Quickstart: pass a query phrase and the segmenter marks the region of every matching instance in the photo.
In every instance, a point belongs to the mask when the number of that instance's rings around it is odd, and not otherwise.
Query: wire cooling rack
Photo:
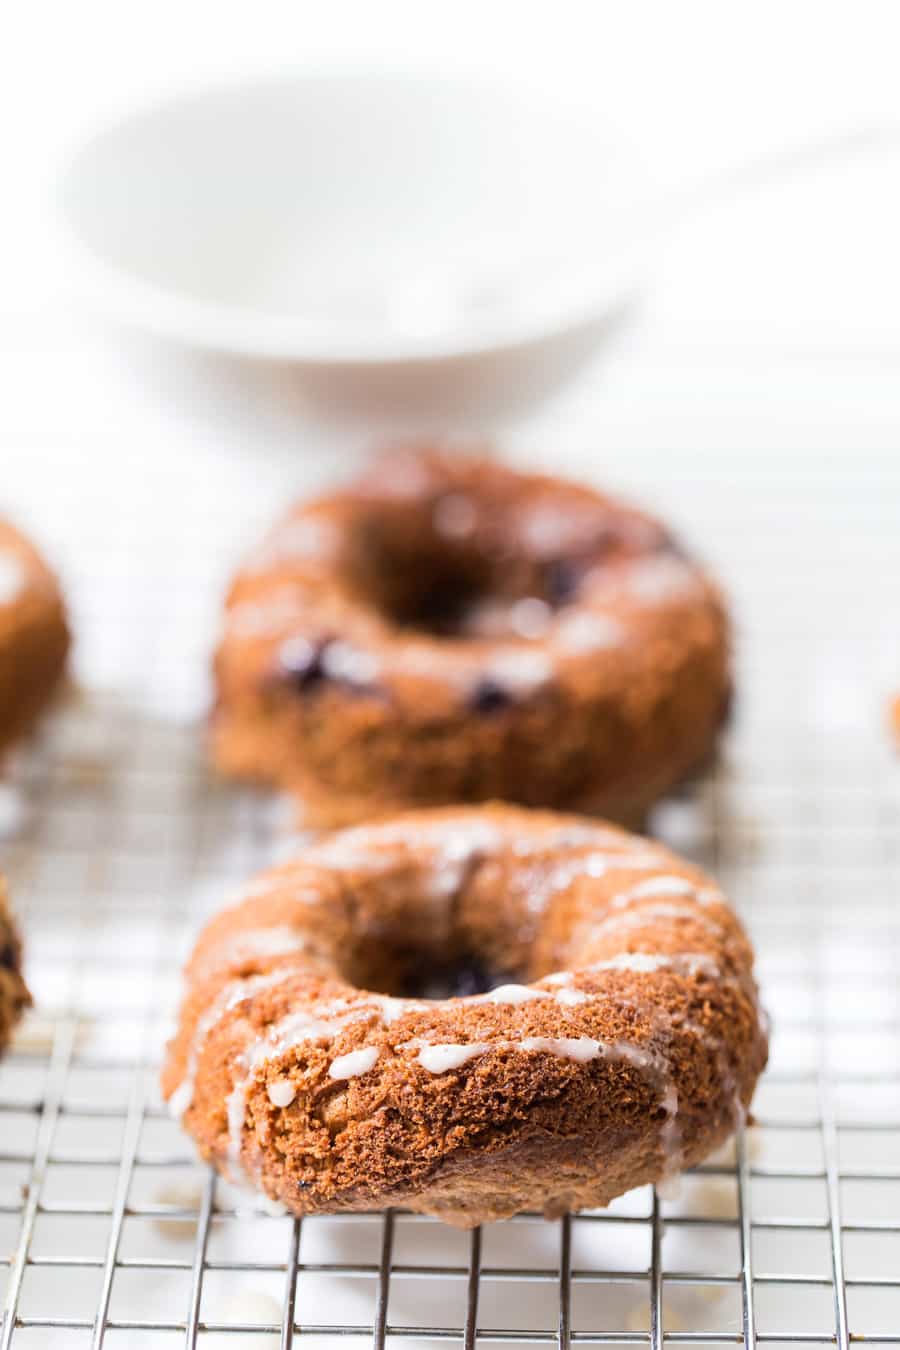
[[[212,508],[199,470],[184,462],[175,481],[147,466],[139,496],[110,481],[20,492],[20,518],[40,529],[64,564],[79,634],[80,690],[16,764],[0,798],[4,864],[24,923],[36,1007],[0,1068],[0,1347],[331,1346],[400,1344],[617,1345],[900,1344],[900,817],[900,774],[883,725],[884,696],[900,672],[896,598],[900,573],[900,473],[886,454],[802,462],[770,454],[730,463],[703,456],[630,463],[625,486],[676,516],[715,561],[731,590],[739,620],[740,707],[716,775],[658,810],[653,827],[718,873],[752,929],[774,1032],[771,1066],[756,1096],[755,1124],[719,1155],[685,1177],[676,1200],[638,1190],[603,1210],[547,1224],[535,1215],[465,1234],[406,1212],[293,1220],[241,1208],[240,1198],[200,1166],[158,1097],[157,1067],[179,992],[178,970],[199,925],[258,866],[292,847],[278,806],[211,782],[203,762],[197,715],[221,582],[246,530],[244,490]]]

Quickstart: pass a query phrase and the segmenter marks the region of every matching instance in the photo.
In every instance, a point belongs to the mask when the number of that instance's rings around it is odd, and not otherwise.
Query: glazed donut
[[[5,880],[0,875],[0,1052],[6,1047],[15,1026],[24,1010],[32,1002],[21,973],[21,943],[9,910]]]
[[[7,522],[0,520],[0,753],[27,731],[47,703],[61,679],[69,646],[69,637],[64,608],[56,580],[33,546]]]
[[[513,470],[495,462],[432,452],[395,452],[349,487],[297,508],[278,526],[232,584],[216,664],[217,699],[212,726],[213,756],[223,772],[278,784],[302,798],[309,824],[331,826],[413,806],[496,799],[585,811],[636,824],[651,802],[708,757],[725,713],[730,687],[727,619],[717,589],[656,521],[584,486]]]
[[[767,1038],[752,974],[752,951],[739,922],[707,877],[656,844],[596,820],[493,804],[419,811],[330,835],[253,883],[243,902],[216,917],[202,933],[188,966],[186,995],[163,1073],[163,1094],[209,1160],[237,1184],[254,1186],[295,1214],[403,1206],[467,1227],[529,1209],[551,1215],[608,1204],[616,1195],[643,1183],[667,1181],[717,1147],[742,1119],[767,1056]]]

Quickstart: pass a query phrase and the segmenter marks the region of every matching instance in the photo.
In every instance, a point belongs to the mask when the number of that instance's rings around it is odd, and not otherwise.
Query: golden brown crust
[[[217,702],[212,729],[213,756],[224,772],[279,784],[302,798],[312,823],[333,825],[418,805],[499,799],[588,811],[636,822],[649,804],[708,757],[726,710],[730,686],[727,618],[718,590],[655,520],[585,487],[540,475],[518,473],[490,460],[408,451],[389,457],[350,487],[295,509],[233,582],[216,662]]]
[[[255,882],[247,899],[214,919],[202,933],[187,969],[187,992],[163,1074],[163,1089],[206,1157],[237,1181],[248,1180],[297,1214],[401,1204],[465,1226],[534,1208],[552,1214],[606,1203],[629,1187],[663,1178],[699,1160],[726,1137],[748,1105],[768,1051],[752,974],[752,951],[739,922],[707,877],[660,846],[595,820],[492,804],[420,811],[330,836]],[[508,982],[488,993],[438,999],[399,995],[414,974],[474,961]]]
[[[31,1000],[21,972],[22,949],[18,933],[9,910],[5,880],[0,875],[0,1052],[6,1047],[15,1026],[26,1007],[30,1005]]]
[[[29,541],[5,521],[0,520],[0,753],[29,730],[50,699],[62,677],[69,646],[69,635],[63,602],[54,576]]]

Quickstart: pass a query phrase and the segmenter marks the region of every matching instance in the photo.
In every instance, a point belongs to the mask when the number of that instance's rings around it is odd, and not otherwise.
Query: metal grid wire
[[[900,1344],[900,909],[900,774],[882,724],[886,674],[900,647],[883,629],[900,563],[898,470],[879,457],[792,466],[776,457],[735,465],[684,461],[660,483],[659,465],[633,463],[630,486],[675,513],[717,562],[736,600],[743,699],[716,775],[657,811],[653,824],[672,844],[716,870],[750,925],[774,1030],[772,1063],[757,1096],[754,1124],[720,1154],[686,1176],[676,1200],[636,1191],[605,1210],[546,1224],[536,1215],[466,1234],[405,1212],[292,1220],[246,1209],[232,1189],[202,1169],[158,1098],[157,1067],[178,995],[178,968],[203,917],[229,899],[238,881],[290,845],[276,807],[209,781],[192,712],[204,698],[197,683],[240,508],[204,526],[200,548],[195,509],[173,509],[134,563],[138,521],[119,512],[65,544],[71,513],[63,500],[44,530],[60,540],[82,642],[81,671],[88,685],[19,761],[2,797],[5,865],[25,927],[36,1008],[0,1069],[0,1291],[6,1283],[0,1350],[42,1346],[328,1346],[337,1337],[380,1348],[390,1343],[613,1345]]]

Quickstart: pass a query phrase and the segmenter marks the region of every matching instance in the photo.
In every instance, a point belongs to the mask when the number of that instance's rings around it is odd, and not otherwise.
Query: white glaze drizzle
[[[390,1025],[408,1012],[423,1010],[429,1005],[423,1000],[399,998],[380,994],[370,994],[365,997],[380,1011],[382,1022],[386,1025]]]
[[[505,837],[502,831],[490,821],[473,819],[461,824],[430,823],[426,825],[404,822],[389,823],[382,826],[358,827],[313,847],[307,856],[311,863],[338,871],[361,869],[385,873],[398,864],[391,847],[400,843],[417,850],[426,849],[429,855],[421,860],[421,891],[423,898],[432,901],[435,924],[445,928],[450,922],[452,904],[462,885],[470,868],[479,858],[493,854],[502,848]]]
[[[547,633],[553,617],[551,607],[544,601],[536,597],[524,597],[511,605],[509,612],[510,625],[516,634],[524,639],[535,640],[540,639]]]
[[[695,883],[684,877],[672,875],[658,875],[637,883],[624,892],[614,897],[610,902],[611,909],[624,907],[639,899],[652,896],[682,896],[693,895],[697,889]]]
[[[440,1074],[460,1067],[465,1063],[493,1048],[489,1042],[474,1042],[465,1044],[453,1044],[447,1043],[422,1045],[417,1054],[417,1061],[431,1074]]]
[[[428,849],[432,854],[432,862],[498,852],[505,840],[504,832],[490,821],[473,818],[463,823],[395,821],[373,826],[360,826],[342,831],[310,849],[306,857],[312,864],[339,870],[370,869],[384,871],[397,864],[391,848],[396,845]]]
[[[590,1037],[553,1038],[542,1036],[526,1037],[517,1043],[516,1048],[524,1052],[541,1052],[580,1063],[585,1063],[604,1056],[606,1048],[603,1042]]]
[[[432,641],[404,634],[393,641],[383,654],[386,669],[402,676],[416,676],[432,680],[441,687],[449,685],[456,686],[459,691],[465,690],[470,682],[470,660],[461,652],[436,652]]]
[[[580,880],[602,877],[612,871],[636,871],[658,866],[660,857],[650,850],[628,853],[602,850],[596,850],[578,857],[564,859],[550,866],[547,870],[532,877],[526,894],[526,905],[531,914],[541,914],[553,897]]]
[[[344,640],[336,639],[325,646],[321,657],[322,669],[329,678],[359,687],[367,685],[376,679],[380,671],[380,662],[374,653]]]
[[[659,1133],[664,1157],[664,1175],[669,1176],[679,1171],[682,1157],[680,1132],[677,1121],[678,1096],[670,1075],[669,1064],[658,1055],[628,1041],[604,1042],[588,1036],[566,1037],[531,1036],[515,1041],[501,1039],[488,1042],[423,1044],[418,1040],[397,1048],[417,1048],[417,1062],[430,1073],[437,1075],[453,1070],[492,1050],[502,1049],[525,1053],[545,1053],[582,1064],[601,1059],[629,1064],[654,1081],[665,1117]]]
[[[25,591],[28,579],[25,567],[18,555],[3,550],[0,554],[0,606],[7,606],[16,601]]]
[[[686,598],[698,589],[700,579],[696,568],[672,554],[660,553],[631,560],[622,565],[622,579],[627,593],[636,600],[651,606]]]
[[[509,846],[512,853],[517,857],[527,857],[537,853],[555,853],[593,845],[606,846],[611,850],[617,847],[624,852],[633,847],[634,839],[622,831],[609,827],[580,823],[573,825],[555,825],[524,836],[512,836]]]
[[[187,1056],[184,1078],[169,1097],[169,1110],[176,1119],[181,1119],[193,1101],[197,1070],[201,1054],[209,1035],[227,1013],[246,999],[265,989],[276,987],[297,973],[298,968],[287,969],[281,966],[277,971],[238,978],[225,984],[210,1006],[202,1015],[195,1026]]]
[[[600,613],[581,607],[573,607],[571,611],[561,616],[552,635],[552,640],[556,646],[568,652],[577,653],[611,649],[623,645],[628,635],[623,625],[611,615]]]
[[[366,1046],[338,1057],[333,1060],[329,1066],[328,1072],[330,1077],[337,1080],[345,1080],[360,1076],[371,1070],[379,1056],[381,1049],[377,1046]]]
[[[195,973],[207,974],[219,967],[255,957],[275,956],[295,952],[300,953],[307,946],[303,937],[292,925],[279,924],[269,927],[241,930],[232,934],[205,953],[199,964],[195,966]]]
[[[390,848],[399,844],[414,849],[426,848],[432,852],[432,861],[478,854],[488,857],[507,850],[516,857],[570,850],[593,844],[606,846],[612,858],[617,848],[624,857],[634,846],[634,840],[626,834],[613,828],[581,824],[556,826],[525,836],[488,820],[472,819],[465,822],[421,822],[399,821],[347,829],[311,847],[307,854],[308,862],[336,870],[371,869],[382,871],[395,864]],[[660,857],[648,849],[647,856]]]
[[[448,492],[440,497],[434,505],[432,517],[434,526],[438,533],[446,538],[463,539],[471,535],[477,523],[477,511],[471,499],[466,494],[459,492]]]
[[[321,517],[308,516],[292,519],[277,527],[245,565],[245,570],[249,575],[258,574],[286,561],[299,560],[309,560],[331,557],[335,551],[339,537],[338,532],[332,522]]]
[[[266,596],[265,600],[247,601],[236,604],[227,611],[225,618],[225,635],[238,639],[251,639],[276,636],[284,633],[308,615],[308,605],[306,597],[297,586],[285,586]]]
[[[516,984],[503,984],[483,994],[472,996],[464,1001],[468,1003],[488,1003],[496,1005],[520,1005],[534,1000],[545,999],[551,996],[548,992],[528,985]]]
[[[555,996],[557,1002],[564,1006],[576,1006],[585,1003],[595,996],[586,991],[570,987],[564,987],[559,989]]]
[[[430,895],[440,901],[450,902],[458,893],[470,868],[478,857],[483,856],[483,839],[476,834],[465,833],[460,835],[451,835],[439,848],[434,858],[428,888]]]
[[[593,971],[606,970],[625,970],[637,973],[648,973],[667,967],[671,964],[670,958],[656,953],[636,952],[625,952],[592,964],[589,968]]]
[[[629,1064],[645,1076],[650,1076],[656,1084],[659,1092],[659,1102],[666,1116],[659,1132],[664,1161],[664,1176],[670,1176],[680,1171],[682,1157],[680,1128],[678,1122],[678,1094],[670,1076],[671,1072],[667,1062],[654,1053],[627,1041],[604,1042],[588,1037],[562,1038],[532,1037],[519,1042],[517,1049],[544,1052],[580,1063],[601,1059]]]
[[[344,999],[336,999],[322,1004],[314,1004],[309,1008],[292,1012],[271,1025],[244,1050],[242,1057],[251,1071],[262,1068],[270,1061],[305,1043],[321,1040],[332,1040],[349,1024],[372,1015],[373,1009],[365,1004],[353,1004]]]
[[[553,662],[548,653],[540,649],[525,647],[510,647],[497,650],[491,655],[482,673],[499,686],[519,696],[528,695],[549,681],[553,674]]]
[[[290,1080],[285,1078],[278,1078],[269,1083],[267,1087],[267,1094],[271,1103],[276,1107],[284,1109],[292,1103],[296,1094],[294,1086]]]
[[[225,1151],[230,1176],[239,1180],[247,1177],[241,1162],[241,1155],[246,1114],[247,1097],[252,1084],[264,1076],[267,1064],[302,1043],[333,1039],[349,1024],[371,1014],[374,1009],[365,1005],[350,1005],[347,1000],[335,1000],[291,1013],[270,1026],[245,1049],[235,1062],[235,1074],[232,1090],[226,1097],[226,1112],[228,1131]]]
[[[544,977],[544,982],[562,986],[556,996],[563,1003],[570,994],[578,1003],[606,996],[600,991],[589,992],[569,987],[580,975],[605,970],[631,970],[650,973],[659,969],[668,969],[692,975],[702,973],[724,985],[731,984],[746,990],[746,980],[740,976],[724,975],[708,953],[688,952],[665,954],[656,953],[624,952],[575,972],[563,971]],[[679,1016],[672,1018],[661,1005],[652,1009],[657,1016],[663,1016],[673,1030],[690,1032],[703,1045],[714,1060],[722,1093],[728,1100],[732,1117],[737,1121],[744,1110],[739,1087],[721,1039],[712,1035],[705,1026],[687,1017]],[[663,1189],[679,1170],[681,1163],[681,1141],[677,1118],[677,1094],[673,1085],[668,1084],[661,1103],[666,1111],[666,1118],[660,1135],[666,1162]],[[754,991],[746,991],[755,1002],[761,1018],[763,1016]],[[765,1035],[765,1029],[761,1021],[761,1034]]]
[[[719,935],[722,931],[721,925],[707,914],[691,905],[674,902],[656,902],[615,911],[591,926],[586,936],[591,939],[603,933],[623,928],[638,928],[653,920],[689,920]]]
[[[527,506],[520,514],[518,529],[522,545],[531,555],[540,558],[554,558],[586,544],[609,522],[610,513],[602,504],[580,503],[573,500],[546,500],[537,501]]]
[[[252,1082],[262,1076],[267,1062],[306,1040],[333,1039],[349,1022],[375,1015],[385,1024],[390,1024],[404,1014],[428,1006],[420,1000],[400,999],[372,993],[355,1003],[340,999],[308,1010],[289,1014],[269,1028],[241,1055],[238,1067],[246,1069],[225,1100],[228,1129],[227,1155],[232,1173],[239,1180],[244,1176],[240,1161],[247,1095]],[[261,989],[275,987],[297,971],[282,969],[268,975],[248,977],[230,982],[198,1025],[185,1079],[170,1099],[170,1109],[180,1117],[190,1104],[199,1056],[208,1034],[229,1010]],[[378,1047],[365,1047],[332,1061],[329,1072],[335,1078],[349,1077],[368,1070],[378,1057]],[[295,1090],[288,1079],[280,1077],[267,1086],[267,1092],[272,1105],[287,1106],[294,1100]]]
[[[433,475],[415,453],[392,453],[385,458],[377,461],[360,485],[365,494],[371,497],[413,501],[426,495],[433,483]]]
[[[430,873],[427,891],[438,902],[455,897],[471,863],[478,857],[490,857],[507,849],[517,857],[574,849],[595,843],[605,846],[581,859],[565,859],[535,884],[530,893],[530,907],[542,906],[536,892],[561,888],[582,871],[589,876],[597,876],[614,869],[638,870],[659,864],[660,854],[650,847],[635,854],[631,837],[613,829],[588,825],[556,826],[529,838],[518,836],[490,821],[473,819],[462,824],[439,821],[422,825],[406,821],[353,828],[312,847],[307,856],[309,863],[339,871],[359,869],[384,872],[396,864],[390,846],[401,844],[413,849],[428,849],[432,856],[423,863],[423,871]]]
[[[292,903],[315,904],[321,902],[320,888],[310,883],[309,867],[305,860],[299,861],[289,861],[272,871],[262,873],[246,885],[230,903],[235,906],[251,899],[257,899],[288,891]],[[258,929],[288,927],[292,925],[261,923]],[[295,929],[298,948],[303,941],[299,932]],[[299,884],[299,878],[303,879],[303,884]]]
[[[227,1130],[226,1155],[228,1166],[228,1177],[235,1184],[253,1188],[253,1181],[244,1169],[240,1158],[246,1111],[246,1097],[247,1079],[242,1079],[227,1095],[225,1101]]]
[[[292,869],[288,867],[280,867],[275,872],[267,871],[254,877],[244,884],[231,904],[235,905],[247,900],[269,895],[275,890],[283,886],[288,882]],[[300,898],[312,900],[317,897],[311,892],[308,896],[304,895]],[[296,894],[292,892],[292,899],[297,898]]]
[[[524,1053],[541,1052],[582,1063],[598,1059],[627,1063],[642,1071],[651,1070],[668,1078],[668,1069],[656,1054],[628,1041],[605,1042],[588,1036],[566,1037],[531,1036],[516,1040],[500,1038],[487,1041],[455,1044],[447,1043],[427,1043],[419,1039],[401,1044],[397,1049],[418,1049],[417,1061],[431,1073],[441,1073],[459,1066],[480,1055],[496,1049],[510,1049]]]
[[[663,1172],[662,1183],[664,1187],[672,1185],[676,1176],[681,1173],[683,1161],[682,1133],[678,1117],[679,1101],[677,1090],[670,1079],[666,1084],[659,1101],[666,1115],[660,1130],[660,1141],[663,1153]]]
[[[702,973],[715,978],[719,976],[719,968],[707,954],[686,952],[670,953],[635,952],[624,952],[591,964],[584,969],[592,971],[622,970],[640,973],[650,973],[662,969],[682,971],[690,975]]]

